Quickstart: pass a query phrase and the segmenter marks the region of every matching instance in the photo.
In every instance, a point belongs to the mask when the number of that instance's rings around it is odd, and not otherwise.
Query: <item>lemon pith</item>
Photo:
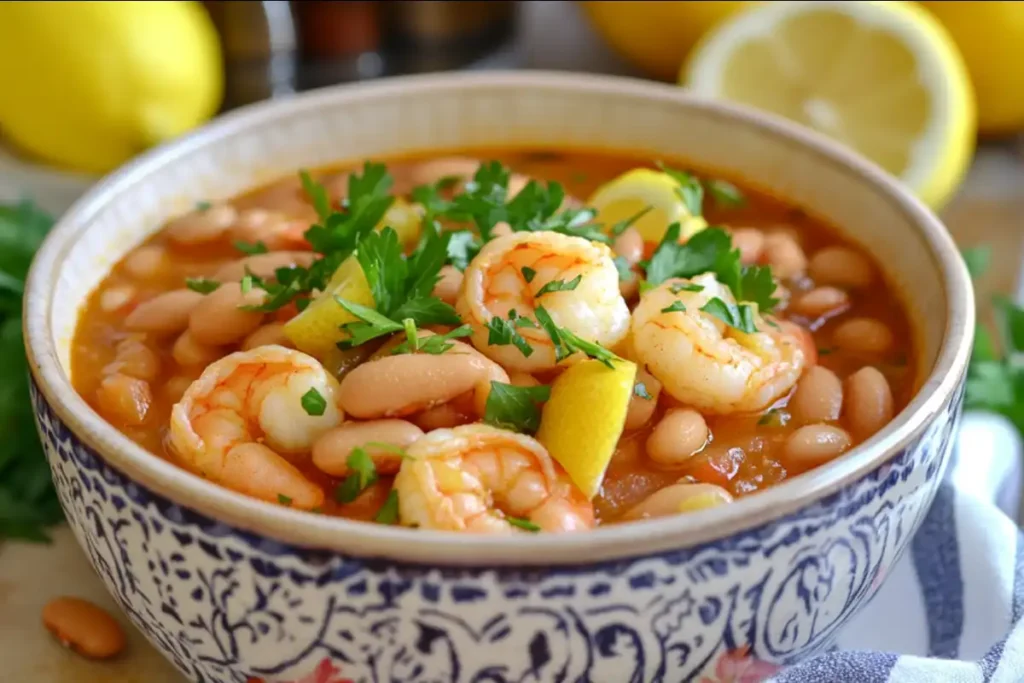
[[[615,361],[611,369],[598,360],[580,361],[566,370],[553,383],[550,398],[544,405],[540,426],[536,437],[588,498],[593,498],[600,490],[604,475],[622,433],[635,379],[636,365],[629,361]]]

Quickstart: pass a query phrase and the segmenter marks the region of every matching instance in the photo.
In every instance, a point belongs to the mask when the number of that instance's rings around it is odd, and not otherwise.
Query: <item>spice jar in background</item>
[[[444,2],[426,0],[391,2],[334,2],[318,0],[299,2],[229,2],[223,1],[204,2],[222,38],[226,79],[225,109],[326,85],[407,73],[418,73],[464,68],[510,46],[515,36],[517,3],[508,1]]]

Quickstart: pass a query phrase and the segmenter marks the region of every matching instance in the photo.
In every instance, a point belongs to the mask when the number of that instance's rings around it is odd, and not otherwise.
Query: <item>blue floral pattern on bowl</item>
[[[951,435],[961,413],[962,388],[917,440],[861,480],[791,515],[720,540],[667,553],[604,563],[552,568],[434,568],[291,547],[236,529],[176,504],[135,483],[110,466],[68,429],[33,384],[32,397],[39,428],[64,510],[91,563],[135,625],[191,680],[206,683],[241,683],[253,677],[270,681],[473,682],[552,681],[647,682],[690,680],[750,661],[763,673],[829,648],[838,629],[871,597],[927,512],[952,445]]]

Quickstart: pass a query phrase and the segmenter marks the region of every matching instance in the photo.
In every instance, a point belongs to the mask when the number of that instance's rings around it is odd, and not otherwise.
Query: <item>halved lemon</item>
[[[804,2],[762,2],[723,21],[701,40],[681,72],[680,81],[698,94],[741,102],[793,119],[851,146],[900,179],[932,207],[941,207],[955,190],[967,168],[974,149],[976,128],[973,95],[965,66],[951,38],[939,22],[913,2],[847,2],[816,0]]]
[[[693,216],[686,206],[679,192],[680,184],[669,175],[663,172],[645,168],[638,168],[626,172],[598,188],[586,203],[598,212],[596,220],[609,228],[621,221],[627,220],[650,208],[632,224],[640,233],[646,242],[660,242],[670,224],[677,222],[681,224],[681,238],[685,239],[708,225],[701,216]]]
[[[575,364],[564,371],[553,383],[549,400],[545,403],[536,437],[588,498],[592,498],[599,492],[606,471],[624,427],[627,410],[633,390],[636,365],[628,361],[615,361],[612,369],[597,360],[586,360]]]
[[[343,335],[339,330],[340,325],[357,320],[349,312],[338,304],[335,297],[370,307],[374,306],[374,299],[362,269],[355,257],[350,255],[336,270],[324,291],[319,295],[300,313],[285,323],[283,331],[298,350],[313,356],[325,363],[335,364],[339,351],[336,345]]]

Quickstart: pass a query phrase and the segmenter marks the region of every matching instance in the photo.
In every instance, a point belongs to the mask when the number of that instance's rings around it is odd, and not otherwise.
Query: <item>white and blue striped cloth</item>
[[[775,683],[1017,683],[1024,680],[1024,536],[1016,524],[1021,490],[1021,441],[1014,427],[1000,417],[983,414],[967,414],[950,465],[932,508],[914,539],[873,601],[844,628],[833,651],[782,671],[770,680]]]

